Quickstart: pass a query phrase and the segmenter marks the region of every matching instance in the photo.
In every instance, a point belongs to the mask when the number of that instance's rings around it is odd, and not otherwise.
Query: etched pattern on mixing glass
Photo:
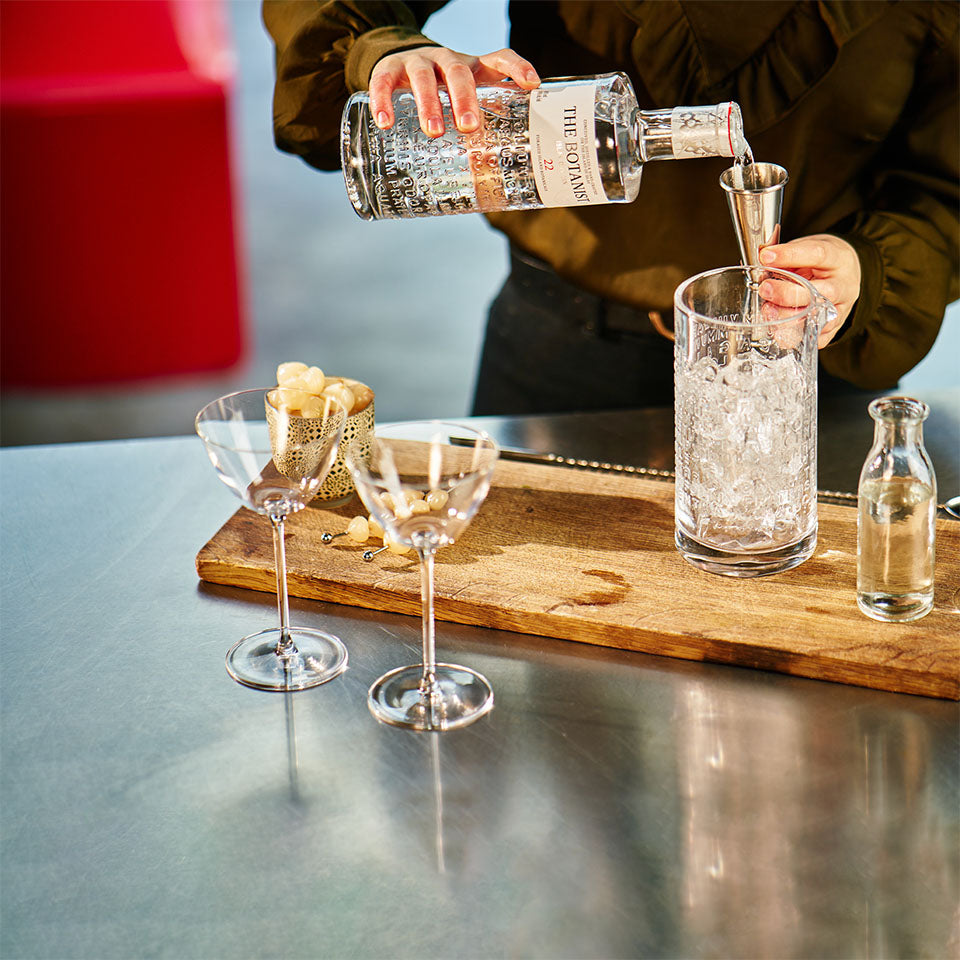
[[[679,372],[677,399],[678,446],[682,461],[681,475],[688,479],[678,492],[678,519],[696,540],[722,550],[762,551],[794,542],[810,534],[816,523],[816,475],[815,438],[808,426],[816,400],[813,379],[793,354],[771,360],[757,349],[722,366],[712,357],[706,355]],[[784,423],[796,425],[796,429],[782,429]]]

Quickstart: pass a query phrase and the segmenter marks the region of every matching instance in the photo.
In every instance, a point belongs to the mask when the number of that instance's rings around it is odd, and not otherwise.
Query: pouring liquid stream
[[[762,179],[757,169],[755,159],[749,144],[744,140],[744,151],[735,157],[732,172],[732,184],[735,189],[745,191],[762,189]],[[751,324],[757,324],[762,318],[759,290],[760,280],[759,264],[745,263],[745,266],[753,266],[759,269],[750,272],[742,307],[742,319]]]

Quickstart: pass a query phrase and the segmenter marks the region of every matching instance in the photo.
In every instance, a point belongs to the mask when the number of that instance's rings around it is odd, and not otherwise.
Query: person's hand
[[[438,82],[447,86],[456,125],[461,132],[468,133],[479,128],[480,114],[476,93],[477,84],[490,83],[508,76],[525,89],[535,89],[541,81],[532,65],[511,49],[507,48],[478,57],[462,54],[447,48],[427,46],[398,52],[384,57],[374,66],[369,83],[370,108],[378,128],[389,128],[394,122],[392,95],[397,88],[410,88],[416,103],[422,131],[430,137],[440,137],[444,131],[443,113],[438,93]]]
[[[824,325],[818,336],[818,348],[822,348],[830,342],[848,316],[860,294],[861,270],[859,259],[853,246],[841,238],[826,233],[799,238],[783,244],[773,244],[762,248],[759,255],[761,264],[791,271],[810,281],[824,297],[832,302],[837,312],[836,318]],[[761,296],[783,307],[805,307],[804,294],[799,285],[767,279],[760,285]]]

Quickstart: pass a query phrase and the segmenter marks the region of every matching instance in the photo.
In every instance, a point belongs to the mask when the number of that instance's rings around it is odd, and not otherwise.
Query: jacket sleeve
[[[870,172],[874,200],[869,209],[859,213],[845,230],[835,231],[854,246],[860,258],[862,272],[861,295],[839,336],[819,353],[824,367],[831,373],[866,389],[890,388],[925,356],[937,337],[947,305],[958,297],[958,246],[960,189],[958,83],[958,42],[957,31],[918,61],[915,85],[891,145]]]
[[[350,94],[366,88],[375,63],[393,51],[434,44],[419,31],[431,13],[443,6],[443,2],[399,2],[395,0],[338,0],[329,3],[318,0],[263,0],[263,21],[276,46],[276,76],[273,104],[274,135],[277,148],[300,156],[309,164],[325,171],[339,168],[339,126],[343,107]]]

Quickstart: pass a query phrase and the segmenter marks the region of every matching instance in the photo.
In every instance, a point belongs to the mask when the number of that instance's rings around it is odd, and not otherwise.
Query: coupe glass
[[[227,672],[239,683],[261,690],[288,691],[313,687],[333,679],[346,669],[348,656],[340,639],[322,631],[289,626],[289,617],[284,540],[284,520],[301,509],[316,495],[334,461],[347,417],[346,408],[332,397],[320,417],[302,418],[274,408],[267,399],[268,389],[253,389],[230,394],[211,402],[198,413],[194,425],[221,480],[239,497],[246,507],[269,518],[273,532],[279,625],[242,638],[226,653]]]
[[[345,452],[345,459],[361,499],[392,541],[414,548],[420,560],[422,607],[422,664],[395,669],[378,679],[369,690],[368,703],[373,714],[385,723],[416,730],[439,731],[465,726],[492,710],[494,694],[486,678],[464,666],[435,662],[434,561],[437,549],[452,543],[462,534],[487,494],[499,451],[495,442],[484,432],[456,424],[430,421],[377,426],[370,452],[353,443]],[[455,445],[450,442],[451,435],[467,439]]]

